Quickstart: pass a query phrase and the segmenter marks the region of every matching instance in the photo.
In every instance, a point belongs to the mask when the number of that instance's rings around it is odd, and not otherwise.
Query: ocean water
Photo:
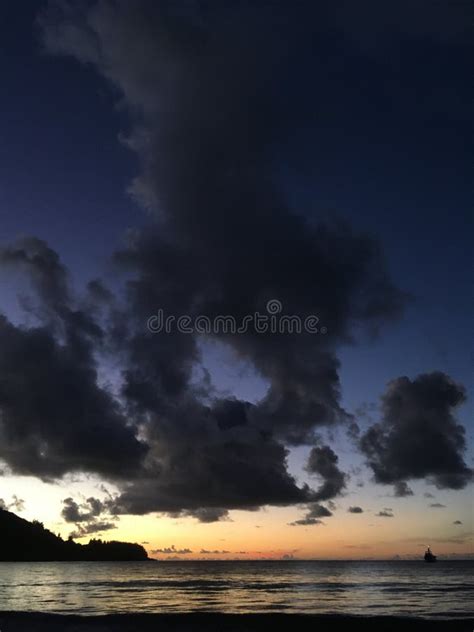
[[[232,613],[268,612],[329,613],[364,615],[406,615],[433,618],[467,617],[473,615],[474,561],[441,561],[430,566],[421,561],[366,562],[320,561],[269,561],[217,562],[197,562],[103,563],[97,562],[63,563],[0,563],[0,610],[33,611],[56,613],[95,614],[137,612],[155,613],[165,612],[214,611]]]

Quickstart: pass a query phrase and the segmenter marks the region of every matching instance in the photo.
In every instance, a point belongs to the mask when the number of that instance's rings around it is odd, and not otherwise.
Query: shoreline
[[[454,630],[461,632],[470,632],[473,628],[473,619],[466,618],[452,619],[428,619],[408,617],[332,615],[290,614],[285,613],[229,614],[206,612],[148,614],[132,613],[128,614],[84,615],[53,614],[33,612],[0,611],[0,632],[134,632],[138,630],[142,632],[212,632],[258,632],[284,625],[291,626],[292,632],[314,632],[315,628],[323,632],[346,629],[352,632],[373,631],[395,632],[401,630],[405,632]]]

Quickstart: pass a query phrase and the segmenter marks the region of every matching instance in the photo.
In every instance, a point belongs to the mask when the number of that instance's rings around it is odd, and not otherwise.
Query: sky
[[[141,542],[156,559],[355,558],[419,557],[428,543],[439,555],[465,557],[472,554],[472,278],[469,161],[471,155],[467,9],[461,3],[399,2],[381,8],[371,1],[359,3],[162,1],[25,2],[0,6],[3,52],[0,61],[4,85],[0,137],[3,150],[0,168],[0,504],[27,519],[39,519],[54,532],[86,543],[91,536]],[[297,317],[302,331],[272,330],[287,315]],[[266,331],[258,331],[254,318],[243,332],[237,326],[257,313],[268,319]],[[226,332],[215,324],[218,316],[231,316],[237,328]],[[174,317],[168,330],[153,330],[161,315]],[[185,317],[189,331],[178,331],[178,317]],[[316,317],[318,332],[306,327],[308,317]]]

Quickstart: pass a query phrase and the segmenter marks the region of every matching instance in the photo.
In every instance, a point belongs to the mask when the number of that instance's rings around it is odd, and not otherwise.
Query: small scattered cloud
[[[314,518],[304,518],[288,523],[289,526],[311,526],[315,525],[324,524],[321,520]]]
[[[428,506],[431,508],[446,508],[446,505],[439,503],[432,503]]]
[[[117,525],[113,522],[97,521],[82,524],[82,523],[76,525],[76,530],[72,531],[69,536],[70,538],[75,539],[81,538],[89,535],[101,533],[101,532],[110,530],[115,529]]]
[[[0,509],[8,510],[9,511],[22,512],[25,507],[25,501],[17,496],[13,494],[12,499],[9,503],[0,498]]]
[[[331,511],[325,506],[318,503],[313,503],[308,506],[308,511],[304,517],[293,522],[289,523],[288,522],[289,526],[309,526],[314,525],[323,524],[320,518],[325,517],[329,517],[333,515]]]
[[[191,554],[192,550],[188,548],[176,549],[175,545],[171,545],[170,547],[160,548],[152,550],[151,553],[155,555],[161,554],[170,555],[184,555]]]
[[[380,511],[375,515],[381,517],[393,518],[394,516],[393,512],[391,508],[384,508],[386,509]]]
[[[356,514],[360,514],[364,512],[364,510],[359,506],[350,506],[347,511],[350,513]]]
[[[63,499],[63,507],[61,514],[66,523],[75,523],[75,530],[70,533],[69,537],[73,539],[79,538],[104,531],[115,529],[117,517],[110,514],[110,501],[103,501],[94,497],[90,497],[79,503],[71,497]]]

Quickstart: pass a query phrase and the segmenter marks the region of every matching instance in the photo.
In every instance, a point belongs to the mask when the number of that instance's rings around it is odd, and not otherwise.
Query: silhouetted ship
[[[424,558],[425,562],[429,563],[433,563],[437,561],[437,557],[432,553],[430,547],[428,547],[425,553]]]
[[[8,511],[0,509],[0,562],[11,561],[140,561],[149,559],[146,551],[140,544],[113,541],[107,542],[97,539],[93,539],[87,544],[83,545],[75,542],[71,539],[67,541],[49,531],[38,521],[29,522]]]

